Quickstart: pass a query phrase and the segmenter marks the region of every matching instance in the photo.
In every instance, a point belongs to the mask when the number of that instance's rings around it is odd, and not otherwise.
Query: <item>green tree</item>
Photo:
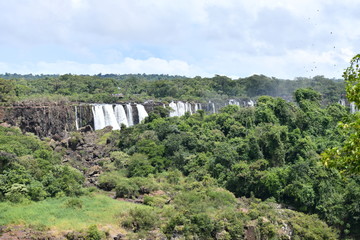
[[[13,81],[12,80],[8,80],[0,78],[0,102],[8,102],[14,100],[15,94],[15,85]]]
[[[342,128],[343,132],[347,138],[341,146],[329,149],[324,152],[322,156],[322,159],[325,165],[326,166],[335,167],[339,169],[342,173],[347,174],[360,174],[360,113],[355,113],[352,121],[348,123],[340,123],[338,127]],[[350,65],[345,71],[343,75],[346,85],[347,98],[351,101],[355,103],[358,108],[360,107],[360,69],[359,65],[360,57],[360,53],[351,60]]]

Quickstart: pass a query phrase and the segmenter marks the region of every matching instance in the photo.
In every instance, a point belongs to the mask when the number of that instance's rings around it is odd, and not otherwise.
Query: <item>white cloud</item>
[[[69,61],[47,62],[38,62],[34,64],[30,63],[10,66],[5,63],[0,63],[0,71],[7,72],[10,68],[11,72],[25,74],[29,73],[40,74],[64,74],[68,73],[77,74],[84,74],[113,73],[118,74],[133,73],[162,74],[191,76],[195,76],[199,75],[204,76],[208,76],[210,75],[196,66],[191,65],[186,62],[178,60],[167,60],[156,58],[151,58],[144,60],[125,58],[123,62],[111,64],[105,64],[95,63],[87,64]]]
[[[115,70],[143,72],[168,71],[163,73],[189,75],[193,74],[218,73],[234,76],[244,76],[251,72],[261,73],[276,76],[286,76],[290,78],[308,73],[302,68],[310,68],[314,61],[321,62],[317,68],[323,71],[323,75],[334,76],[334,66],[346,66],[348,57],[356,50],[360,48],[360,29],[355,27],[360,24],[358,16],[359,3],[355,0],[259,0],[255,1],[241,0],[138,0],[134,1],[126,0],[29,0],[25,1],[0,1],[2,12],[0,16],[0,51],[3,49],[0,59],[7,66],[0,66],[3,71],[17,70],[33,72],[42,70],[46,66],[54,71],[60,69],[78,71],[87,71],[91,74],[98,70]]]

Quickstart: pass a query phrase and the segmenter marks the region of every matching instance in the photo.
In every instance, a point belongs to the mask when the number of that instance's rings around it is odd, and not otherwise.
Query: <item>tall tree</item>
[[[339,125],[342,129],[347,138],[342,146],[329,149],[323,153],[323,161],[326,166],[330,166],[335,167],[345,174],[360,174],[360,113],[355,113],[351,122],[347,123],[340,123]],[[343,75],[346,85],[347,98],[351,101],[355,103],[358,108],[360,107],[360,69],[359,65],[360,59],[360,53],[351,60],[350,65],[345,71]]]

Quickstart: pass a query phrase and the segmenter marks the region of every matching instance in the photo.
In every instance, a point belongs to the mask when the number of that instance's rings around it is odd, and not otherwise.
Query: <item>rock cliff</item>
[[[11,106],[4,106],[0,107],[0,122],[7,123],[11,125],[19,127],[24,132],[31,132],[40,137],[57,136],[61,138],[65,137],[70,131],[76,131],[76,111],[78,116],[79,127],[87,125],[93,125],[93,118],[90,105],[82,105],[64,101],[53,102],[25,101],[14,104]]]

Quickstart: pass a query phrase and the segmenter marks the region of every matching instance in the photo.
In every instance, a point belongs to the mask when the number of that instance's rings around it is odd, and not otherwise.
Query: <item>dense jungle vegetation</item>
[[[212,78],[194,78],[134,75],[122,77],[117,75],[79,76],[72,75],[31,77],[4,75],[0,82],[1,102],[8,102],[33,97],[65,96],[74,101],[88,101],[113,102],[119,99],[111,94],[124,93],[124,100],[158,99],[165,100],[176,99],[198,101],[206,101],[210,99],[247,98],[257,98],[256,107],[225,106],[220,113],[208,115],[201,109],[196,114],[170,118],[164,112],[168,109],[160,108],[150,114],[144,123],[116,131],[99,130],[96,134],[97,144],[103,147],[103,157],[96,160],[95,165],[101,169],[96,187],[84,187],[85,166],[79,167],[79,159],[64,161],[67,149],[76,149],[87,141],[85,133],[76,132],[70,134],[70,138],[54,147],[54,140],[48,139],[42,141],[30,134],[23,134],[17,128],[0,127],[0,225],[22,224],[46,231],[55,226],[59,230],[70,229],[64,222],[71,222],[74,231],[66,235],[67,239],[100,239],[108,237],[111,231],[105,226],[113,225],[129,239],[158,239],[162,238],[187,239],[241,239],[252,234],[259,239],[360,239],[360,170],[359,113],[349,115],[349,109],[336,102],[347,92],[347,98],[360,107],[360,81],[357,55],[344,75],[345,82],[326,79],[320,76],[311,79],[301,78],[291,81],[255,75],[244,79],[233,80],[223,76],[216,76]],[[116,198],[142,204],[113,200],[106,196],[113,194]],[[277,96],[293,96],[293,103]],[[74,223],[82,221],[87,224],[79,226]],[[113,212],[105,211],[110,205]],[[86,153],[79,151],[79,156]]]
[[[135,101],[156,100],[165,101],[178,100],[202,102],[227,100],[231,98],[256,98],[259,96],[266,95],[276,97],[281,97],[289,101],[292,100],[293,92],[299,88],[311,88],[321,93],[324,104],[333,103],[338,101],[345,96],[345,89],[343,80],[326,79],[322,76],[318,76],[311,78],[303,78],[299,77],[294,80],[283,80],[272,77],[272,78],[261,75],[254,75],[249,77],[233,80],[225,76],[221,76],[217,75],[211,78],[205,78],[199,77],[189,78],[177,76],[157,75],[98,75],[92,76],[80,75],[28,75],[6,74],[0,76],[0,86],[7,89],[9,99],[0,99],[2,102],[17,99],[21,99],[45,97],[65,97],[72,101],[112,103],[119,101],[119,97],[115,94],[121,94],[121,101]]]

